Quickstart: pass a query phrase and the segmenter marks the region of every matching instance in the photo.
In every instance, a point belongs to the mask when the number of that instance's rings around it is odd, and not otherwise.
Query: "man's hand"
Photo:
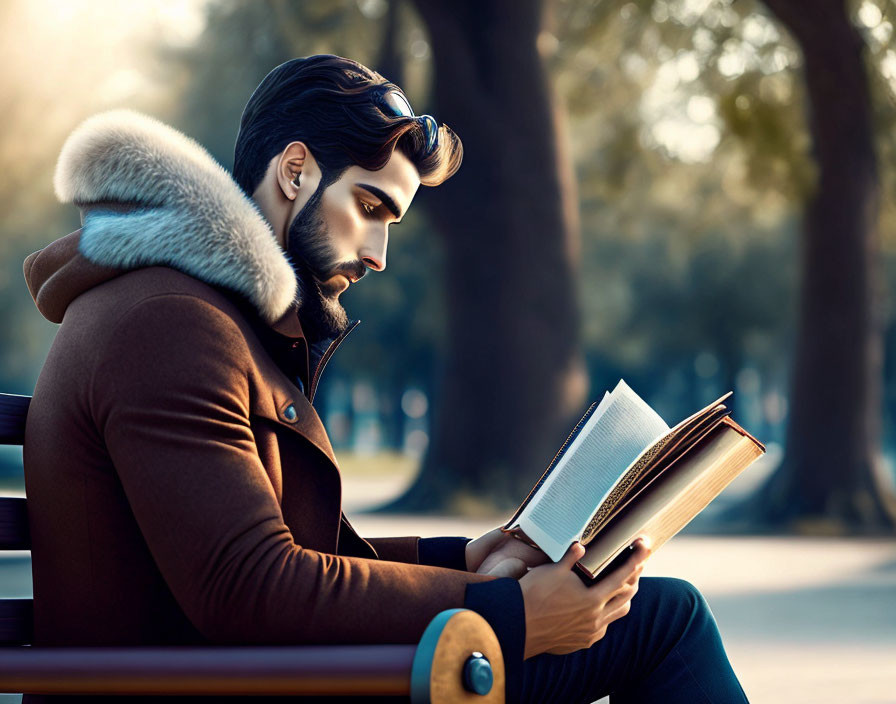
[[[504,532],[499,527],[486,533],[467,544],[465,552],[467,571],[497,576],[519,578],[525,574],[529,568],[548,562],[549,558],[540,550],[536,549]]]
[[[624,564],[592,586],[587,588],[577,575],[572,572],[573,565],[585,554],[585,548],[578,542],[571,546],[559,563],[535,567],[519,580],[524,600],[526,630],[525,659],[542,653],[563,654],[589,647],[604,636],[608,625],[628,613],[631,600],[637,591],[639,577],[643,568],[643,563],[650,553],[644,539],[637,541],[635,551]]]

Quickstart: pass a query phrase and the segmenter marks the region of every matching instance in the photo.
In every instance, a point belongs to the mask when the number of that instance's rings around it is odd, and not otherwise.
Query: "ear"
[[[304,143],[299,141],[289,143],[281,153],[276,166],[276,176],[279,187],[287,199],[295,200],[301,192],[313,193],[320,180],[320,171],[316,161],[310,151]]]

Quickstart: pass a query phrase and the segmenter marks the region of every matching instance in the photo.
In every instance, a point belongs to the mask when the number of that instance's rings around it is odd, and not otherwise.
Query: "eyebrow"
[[[400,219],[401,215],[398,207],[392,198],[382,190],[375,186],[367,184],[359,183],[355,185],[366,190],[379,199],[395,217],[395,218]]]

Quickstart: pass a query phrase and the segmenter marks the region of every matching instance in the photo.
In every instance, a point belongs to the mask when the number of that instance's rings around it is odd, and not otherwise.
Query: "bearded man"
[[[94,116],[75,130],[62,149],[55,176],[56,194],[82,209],[82,227],[27,258],[24,277],[42,315],[61,325],[36,386],[26,425],[24,460],[33,550],[35,645],[415,643],[436,613],[451,607],[472,608],[487,619],[501,642],[507,673],[507,701],[590,701],[611,692],[615,702],[743,702],[745,698],[724,653],[714,620],[698,591],[680,579],[638,579],[648,551],[642,544],[626,564],[589,590],[570,569],[584,551],[577,543],[558,564],[496,529],[478,538],[361,538],[342,513],[340,472],[325,430],[312,405],[324,365],[353,326],[338,298],[370,270],[385,270],[389,224],[401,221],[420,185],[436,186],[459,169],[463,149],[457,136],[429,116],[415,116],[400,88],[356,62],[331,55],[289,61],[271,72],[252,95],[241,118],[232,177],[195,142],[152,118],[124,110]]]

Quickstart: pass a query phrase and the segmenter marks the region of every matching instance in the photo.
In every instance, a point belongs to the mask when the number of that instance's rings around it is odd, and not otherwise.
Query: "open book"
[[[620,379],[617,387],[588,409],[526,499],[503,529],[538,547],[557,562],[576,539],[587,548],[577,567],[587,579],[596,579],[640,534],[649,536],[654,551],[695,517],[743,470],[766,451],[763,445],[728,416],[730,412],[723,403],[732,391],[670,429],[660,416]]]

